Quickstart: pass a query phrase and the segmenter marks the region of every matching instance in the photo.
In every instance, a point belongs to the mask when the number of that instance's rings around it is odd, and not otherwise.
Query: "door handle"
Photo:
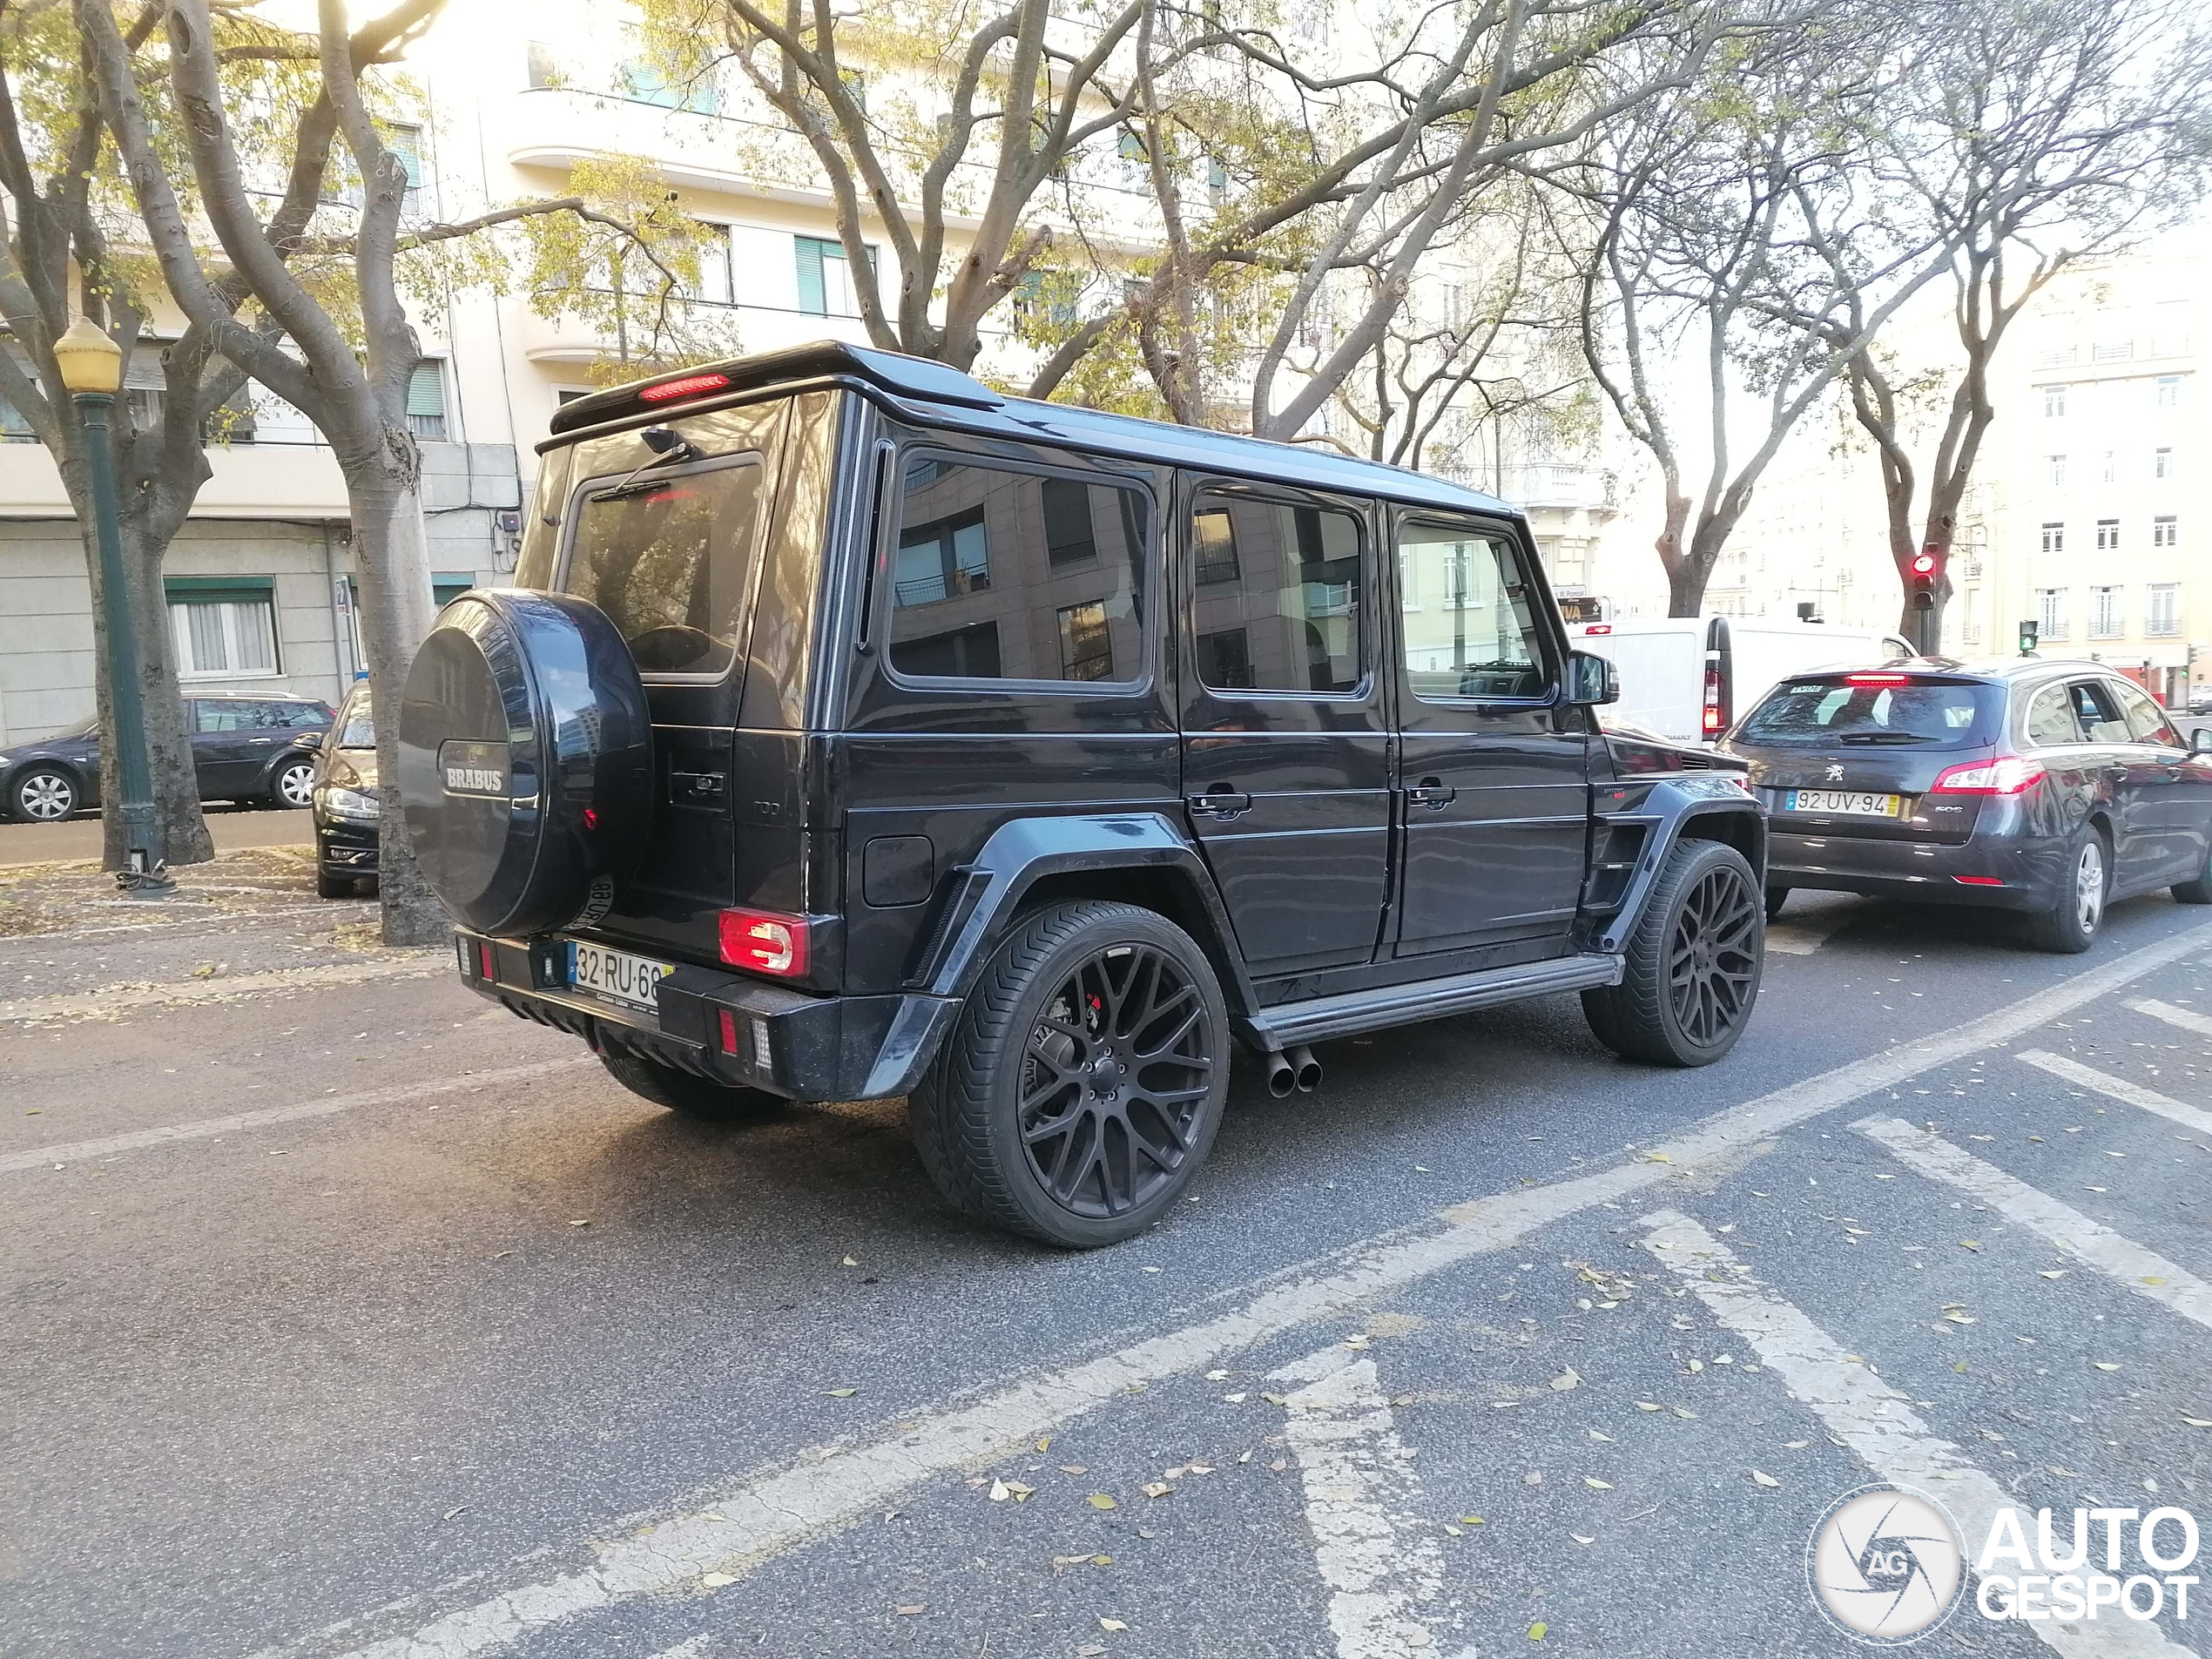
[[[1456,798],[1457,788],[1444,785],[1440,778],[1432,777],[1421,779],[1418,785],[1406,792],[1409,802],[1440,811]]]
[[[272,737],[258,737],[249,739],[252,744],[270,744],[276,740]]]
[[[1237,791],[1226,786],[1214,786],[1201,794],[1190,798],[1188,805],[1194,814],[1222,820],[1231,819],[1250,809],[1252,801],[1249,793]]]

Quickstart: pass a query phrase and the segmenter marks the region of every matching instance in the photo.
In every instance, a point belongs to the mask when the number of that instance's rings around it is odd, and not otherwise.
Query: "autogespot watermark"
[[[2080,1507],[2072,1512],[1998,1508],[1978,1549],[1973,1549],[1955,1521],[1937,1498],[1912,1488],[1878,1483],[1846,1494],[1821,1517],[1807,1546],[1807,1572],[1814,1604],[1839,1631],[1868,1646],[1901,1646],[1932,1634],[1966,1602],[1984,1621],[2036,1622],[2188,1618],[2200,1535],[2195,1517],[2180,1507]],[[1976,1587],[1966,1594],[1970,1564]]]

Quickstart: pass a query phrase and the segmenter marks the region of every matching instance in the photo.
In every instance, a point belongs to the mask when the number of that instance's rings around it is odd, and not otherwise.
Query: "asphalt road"
[[[98,813],[86,813],[57,824],[0,820],[0,867],[100,857],[102,844],[102,819]],[[280,809],[212,803],[203,805],[203,812],[219,853],[265,846],[312,845],[314,837],[310,812],[305,807]]]
[[[211,868],[173,910],[89,897],[64,930],[0,941],[0,1652],[13,1659],[718,1659],[721,1656],[1455,1656],[1554,1651],[1615,1659],[1844,1653],[1807,1592],[1806,1540],[1831,1501],[1872,1480],[1935,1493],[1975,1537],[1995,1506],[2094,1507],[2212,1508],[2212,914],[2158,898],[2121,904],[2086,958],[2033,954],[1993,918],[1799,894],[1776,930],[1757,1025],[1723,1065],[1677,1074],[1613,1060],[1559,1000],[1327,1047],[1323,1089],[1279,1103],[1241,1076],[1211,1164],[1171,1224],[1115,1251],[1055,1255],[969,1226],[929,1192],[894,1104],[797,1110],[744,1130],[702,1130],[626,1096],[575,1044],[471,997],[438,955],[374,949],[366,906],[305,902],[275,862]],[[1972,1594],[1926,1651],[2177,1656],[2202,1649],[2204,1615],[2061,1625],[1985,1621]]]

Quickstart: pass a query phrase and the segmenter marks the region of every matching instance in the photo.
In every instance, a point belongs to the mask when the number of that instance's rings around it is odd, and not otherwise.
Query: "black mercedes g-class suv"
[[[1203,1162],[1219,1123],[1234,1036],[1259,1055],[1278,1095],[1318,1082],[1314,1042],[1524,998],[1578,990],[1597,1035],[1624,1055],[1690,1066],[1725,1055],[1750,1017],[1763,965],[1765,821],[1736,762],[1601,732],[1591,708],[1617,694],[1603,660],[1571,651],[1521,516],[1460,485],[1341,455],[1002,396],[946,366],[824,342],[591,394],[555,415],[514,590],[475,590],[447,605],[415,663],[400,713],[401,792],[421,867],[456,919],[462,978],[517,1014],[582,1036],[631,1089],[676,1110],[727,1117],[770,1103],[907,1096],[920,1156],[948,1198],[981,1219],[1064,1246],[1109,1244],[1158,1219]]]

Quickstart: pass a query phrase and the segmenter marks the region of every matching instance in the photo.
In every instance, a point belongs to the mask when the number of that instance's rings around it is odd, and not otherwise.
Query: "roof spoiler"
[[[639,413],[674,413],[689,404],[724,400],[731,395],[784,382],[813,380],[832,374],[856,377],[905,399],[982,408],[1000,408],[1007,400],[969,375],[941,362],[827,340],[700,366],[587,395],[561,406],[551,417],[550,430],[556,436]]]

